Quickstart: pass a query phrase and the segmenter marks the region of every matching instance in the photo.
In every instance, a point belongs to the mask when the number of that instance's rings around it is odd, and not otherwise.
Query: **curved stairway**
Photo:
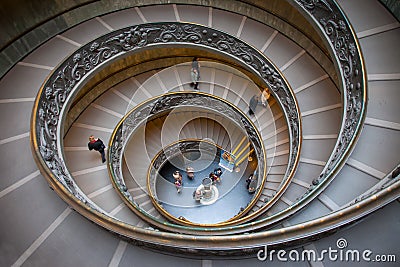
[[[268,159],[268,178],[262,196],[253,209],[255,211],[262,207],[277,192],[285,174],[288,151],[288,144],[289,140],[286,126],[282,113],[273,100],[269,102],[273,110],[258,108],[254,120],[264,140]],[[212,68],[213,64],[201,61],[202,69],[201,91],[214,94],[235,104],[245,113],[248,109],[248,102],[252,95],[258,93],[258,88],[250,87],[249,81],[231,70],[218,66]],[[164,70],[151,76],[147,74],[140,75],[145,77],[134,77],[118,85],[119,90],[125,91],[121,88],[132,86],[132,79],[139,87],[132,95],[130,102],[139,103],[158,94],[165,92],[160,84],[160,76],[172,78],[165,80],[173,90],[180,87],[179,80],[184,84],[186,90],[190,89],[188,81],[182,82],[184,78],[175,79],[176,69],[179,69],[178,74],[185,77],[190,70],[188,65],[183,64]],[[169,138],[174,133],[169,126],[180,127],[174,122],[162,126],[159,134],[151,130],[142,132],[143,137],[146,133],[146,138],[138,136],[132,138],[136,143],[131,146],[137,148],[129,154],[137,156],[131,157],[135,165],[135,174],[139,177],[145,177],[151,160],[155,156],[154,151],[160,151],[163,146],[167,145],[177,140]],[[72,130],[79,131],[73,127],[97,127],[101,122],[101,112],[106,113],[106,119],[117,110],[122,108],[127,101],[117,101],[107,93],[92,104],[73,125]],[[338,105],[327,105],[327,108],[314,109],[303,115],[310,117],[309,121],[318,120],[320,116],[319,112],[325,112],[325,119],[331,121],[338,121],[337,110]],[[285,208],[297,198],[304,194],[311,183],[312,179],[302,188],[294,188],[290,185],[289,190],[294,191],[290,196],[279,200],[275,207],[283,206]],[[323,165],[329,155],[329,147],[334,145],[327,140],[320,145],[326,149],[325,156],[315,159],[305,159],[301,157],[300,161],[315,163]],[[140,203],[144,203],[148,208],[154,212],[154,208],[150,206],[150,200],[140,193],[136,198],[140,199]],[[207,134],[203,135],[201,131],[195,131],[197,139],[210,138]],[[98,124],[87,124],[90,116],[96,116]],[[149,151],[148,146],[153,153],[148,153],[141,161],[138,157],[144,156],[138,151]],[[69,162],[69,158],[78,159],[76,155],[67,153],[67,164],[75,164]],[[338,91],[333,87],[325,87],[324,90],[331,89],[331,95]],[[304,179],[301,174],[300,169],[294,179]],[[68,150],[69,132],[64,140]],[[147,139],[147,133],[156,135],[154,139]],[[315,173],[312,178],[322,169],[317,167],[313,169]],[[312,141],[302,145],[305,147],[314,145]],[[335,97],[330,97],[324,102],[335,101]],[[112,88],[111,92],[120,94],[117,88]],[[114,126],[117,122],[117,118],[121,118],[122,114],[115,117]],[[305,131],[316,134],[311,130],[304,126]],[[165,136],[166,140],[162,140],[161,133]],[[158,143],[158,147],[154,148],[153,143]],[[236,138],[235,142],[239,142],[242,138]],[[300,108],[302,108],[302,102],[299,102]],[[140,187],[145,188],[143,182]],[[141,85],[138,80],[144,81]],[[330,111],[331,106],[336,108]],[[86,133],[81,131],[80,136]],[[300,163],[301,167],[305,163]]]
[[[266,214],[270,216],[285,209],[304,193],[325,164],[334,145],[340,122],[340,95],[334,84],[311,57],[296,45],[277,32],[246,17],[220,10],[193,6],[168,5],[164,6],[151,6],[121,11],[88,21],[49,41],[14,67],[0,82],[2,116],[1,147],[4,156],[1,161],[4,178],[0,200],[7,215],[2,224],[9,231],[3,235],[11,245],[2,244],[4,265],[29,263],[38,266],[43,259],[52,259],[56,253],[58,262],[71,262],[67,257],[74,250],[69,242],[86,253],[73,259],[77,264],[87,262],[87,256],[93,253],[92,263],[102,266],[119,258],[121,265],[129,265],[132,256],[143,251],[95,227],[70,211],[55,194],[50,193],[29,153],[17,153],[26,150],[29,142],[29,115],[37,90],[51,69],[66,55],[76,49],[76,45],[85,43],[109,30],[126,26],[133,21],[175,21],[178,13],[180,19],[207,25],[212,15],[212,26],[238,36],[263,51],[281,70],[296,93],[303,119],[303,145],[298,170],[290,186],[281,198]],[[388,51],[398,51],[390,47],[398,41],[398,22],[387,16],[385,10],[374,2],[368,3],[360,11],[356,5],[341,0],[341,4],[359,36],[367,66],[370,95],[366,124],[356,148],[342,170],[328,188],[299,213],[283,222],[282,227],[310,220],[339,209],[375,185],[398,164],[399,130],[397,98],[399,65]],[[146,73],[111,88],[90,105],[67,132],[64,142],[68,166],[81,189],[108,214],[136,226],[146,228],[147,224],[130,212],[113,190],[108,177],[106,166],[100,164],[99,155],[87,152],[87,135],[94,134],[107,141],[115,125],[125,113],[131,98],[137,104],[154,94],[145,89],[136,90],[142,84],[153,81],[154,73]],[[267,120],[257,124],[266,142],[267,155],[275,155],[275,159],[269,158],[269,177],[264,190],[265,197],[272,197],[282,178],[287,160],[288,138],[284,120],[271,104],[278,133],[275,142],[267,143],[271,130]],[[381,214],[393,219],[384,223],[387,229],[381,228],[371,239],[378,240],[384,238],[391,243],[398,229],[394,215],[399,209],[397,201],[369,217],[358,227],[341,232],[351,241],[352,247],[363,243],[365,239],[360,233],[367,231],[381,221]],[[232,97],[230,101],[246,112],[246,102],[251,98],[251,94],[242,98],[242,103],[233,92],[243,93],[243,83],[234,83],[234,77],[205,67],[201,81],[208,85],[199,89],[219,96]],[[322,249],[336,243],[337,234],[303,246],[303,250],[310,247]],[[158,88],[173,88],[178,82],[174,70],[159,73],[173,79],[163,79]],[[194,260],[158,255],[149,260],[156,265],[159,259],[170,263],[179,261],[184,265]],[[80,231],[91,233],[91,244],[96,243],[95,250],[78,238]],[[366,23],[359,12],[372,12],[378,15]],[[28,232],[22,223],[29,218],[37,218],[41,223],[31,223]],[[64,256],[55,251],[56,243],[67,251]],[[236,262],[246,264],[258,262],[244,259]],[[218,260],[201,263],[219,265]],[[20,225],[13,223],[13,218],[19,218]],[[258,202],[254,209],[264,204]],[[22,216],[14,213],[24,211]],[[20,76],[29,78],[21,81]],[[13,238],[18,235],[22,240]],[[67,241],[59,242],[64,237]]]

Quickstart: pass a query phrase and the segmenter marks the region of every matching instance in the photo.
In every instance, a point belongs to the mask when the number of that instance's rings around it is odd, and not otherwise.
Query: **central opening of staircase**
[[[185,225],[216,225],[239,218],[251,208],[260,196],[260,188],[263,188],[266,166],[265,153],[259,133],[245,115],[230,103],[218,97],[199,92],[173,92],[146,101],[135,108],[124,117],[115,131],[112,143],[119,146],[114,148],[119,151],[116,155],[111,170],[114,181],[121,195],[135,213],[145,214],[151,220],[161,215],[171,221]]]
[[[170,215],[185,221],[201,224],[215,224],[230,220],[242,211],[251,202],[257,183],[257,159],[250,156],[253,152],[251,148],[243,155],[239,155],[238,160],[234,155],[215,144],[206,140],[182,140],[160,152],[156,157],[165,157],[164,153],[171,154],[155,174],[155,191],[151,193],[158,203],[158,207]],[[169,152],[170,148],[177,153]],[[250,181],[254,181],[251,188]]]

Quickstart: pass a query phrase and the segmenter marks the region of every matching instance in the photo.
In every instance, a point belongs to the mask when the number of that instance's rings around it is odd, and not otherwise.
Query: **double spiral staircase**
[[[378,1],[274,1],[268,4],[261,1],[160,1],[137,2],[89,1],[47,21],[55,23],[61,18],[66,22],[55,31],[45,31],[46,23],[30,30],[33,35],[44,31],[47,38],[38,34],[39,43],[30,45],[22,44],[29,32],[3,49],[2,76],[0,83],[0,102],[2,126],[0,141],[2,175],[0,193],[1,211],[0,266],[154,266],[158,265],[235,266],[264,266],[259,253],[263,248],[319,252],[329,248],[371,250],[375,254],[400,256],[397,245],[400,232],[399,209],[400,177],[395,175],[399,165],[400,132],[399,105],[400,53],[397,48],[400,36],[399,21]],[[196,213],[199,207],[191,197],[195,186],[184,180],[183,192],[178,194],[170,180],[153,174],[158,172],[157,156],[167,162],[169,153],[186,153],[181,141],[201,143],[195,151],[202,152],[201,141],[237,156],[235,170],[225,171],[220,186],[219,207],[234,214],[220,221],[213,219],[224,211],[211,208],[199,223],[171,214],[165,207],[172,206],[182,212]],[[107,162],[102,164],[98,152],[88,151],[87,144],[90,134],[98,137],[106,143]],[[320,261],[307,260],[285,263],[319,266],[362,264],[379,264],[375,262],[335,261],[326,258]],[[254,115],[248,115],[250,99],[268,87],[272,95],[266,106],[258,105]],[[193,57],[199,57],[200,74],[199,91],[191,86],[190,68]],[[249,170],[258,174],[257,191],[251,195],[244,189]],[[182,157],[182,161],[196,164],[196,159]],[[233,197],[245,199],[243,203],[228,200]],[[392,256],[385,266],[396,266]],[[9,52],[23,46],[19,55]],[[283,264],[274,257],[274,265]]]

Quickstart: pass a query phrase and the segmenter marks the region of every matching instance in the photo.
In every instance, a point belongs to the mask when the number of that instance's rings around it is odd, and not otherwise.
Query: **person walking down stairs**
[[[183,185],[182,176],[178,170],[176,170],[173,174],[174,182],[177,192],[177,193],[181,193],[182,187]]]
[[[99,138],[96,139],[92,134],[89,138],[88,149],[90,150],[94,150],[98,151],[101,155],[102,163],[106,162],[105,153],[105,148],[106,148],[102,140]]]
[[[197,57],[195,57],[192,62],[191,71],[191,75],[192,85],[193,85],[195,90],[198,90],[198,84],[200,77],[200,65]]]

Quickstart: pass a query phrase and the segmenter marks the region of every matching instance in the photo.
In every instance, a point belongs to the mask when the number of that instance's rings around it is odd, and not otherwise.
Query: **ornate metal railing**
[[[250,252],[262,244],[274,244],[312,238],[318,234],[340,227],[365,215],[398,197],[400,189],[400,183],[398,177],[387,183],[379,190],[347,207],[320,218],[302,224],[280,229],[239,235],[204,237],[160,232],[142,229],[121,223],[105,215],[79,191],[64,163],[61,146],[62,142],[60,137],[62,120],[70,101],[79,89],[80,83],[99,67],[127,53],[139,51],[142,47],[173,44],[199,45],[219,52],[245,62],[254,73],[260,75],[273,92],[283,109],[287,118],[291,140],[291,159],[288,166],[295,166],[297,161],[293,157],[298,151],[293,150],[294,146],[299,149],[301,131],[299,114],[293,107],[297,105],[283,78],[273,65],[256,51],[249,49],[246,44],[223,33],[197,25],[174,23],[141,25],[111,33],[82,48],[58,67],[40,91],[35,104],[32,121],[32,141],[38,163],[49,182],[62,197],[80,212],[99,224],[122,235],[164,248],[170,248],[172,239],[175,249],[184,248],[186,253],[200,253],[204,251],[211,253],[221,250],[241,251]],[[303,207],[328,185],[343,164],[353,148],[360,133],[365,115],[367,94],[366,87],[366,75],[358,42],[352,28],[336,3],[331,0],[318,1],[294,0],[290,2],[300,10],[319,29],[325,40],[337,67],[341,82],[343,109],[343,119],[337,142],[333,153],[321,174],[314,182],[308,193],[293,206],[290,211],[285,211],[275,217],[274,222],[279,220]],[[254,229],[266,224],[266,221],[254,221]]]
[[[174,143],[166,147],[159,151],[152,161],[148,171],[147,180],[148,191],[153,204],[161,214],[170,220],[180,224],[192,226],[196,226],[196,223],[187,221],[186,219],[178,218],[172,215],[165,209],[164,204],[169,204],[164,200],[159,198],[157,192],[156,185],[158,179],[165,179],[167,178],[160,175],[160,171],[168,160],[178,155],[182,155],[188,152],[199,152],[207,155],[206,157],[214,159],[220,155],[223,148],[214,143],[207,141],[207,139],[203,140],[196,139],[190,140],[184,139]],[[260,194],[258,192],[246,206],[250,206],[258,200]],[[243,210],[228,220],[226,221],[232,221],[238,218],[244,214],[246,210]],[[263,185],[265,181],[257,181]],[[192,212],[196,212],[196,204]],[[215,223],[214,226],[220,225],[220,223]],[[256,190],[263,191],[260,187]],[[266,175],[262,179],[266,180]],[[198,226],[202,225],[206,224],[199,224]],[[256,168],[257,170],[261,168]]]
[[[389,173],[379,181],[376,185],[372,187],[364,193],[355,198],[355,199],[346,205],[345,204],[346,207],[354,205],[363,200],[369,198],[374,198],[376,194],[380,192],[380,191],[384,191],[385,189],[389,188],[399,182],[400,176],[399,174],[397,177],[393,177],[392,174],[396,169],[400,168],[399,164],[393,171]]]
[[[338,6],[335,1],[324,1],[316,0],[312,1],[300,0],[292,0],[294,5],[297,3],[301,12],[312,21],[312,22],[320,31],[324,35],[327,46],[331,51],[341,78],[341,83],[343,115],[342,122],[336,143],[331,155],[319,176],[313,180],[312,184],[306,193],[286,209],[278,213],[263,220],[262,224],[269,223],[274,223],[285,218],[290,214],[295,213],[311,201],[321,192],[327,187],[344,164],[353,149],[361,131],[362,125],[364,121],[367,101],[366,75],[359,45],[356,36],[347,19]]]
[[[297,212],[304,207],[322,192],[334,178],[344,164],[354,147],[359,136],[365,119],[367,99],[366,74],[360,48],[355,34],[347,19],[338,6],[335,1],[324,1],[316,0],[312,1],[300,0],[289,1],[294,5],[298,5],[300,10],[320,31],[324,35],[327,46],[331,51],[338,71],[340,75],[342,96],[343,117],[336,144],[331,155],[319,176],[314,179],[307,192],[282,211],[256,221],[251,223],[253,227],[264,227],[278,222]],[[268,208],[267,204],[264,209]]]
[[[211,113],[217,113],[224,116],[236,125],[244,134],[250,142],[258,161],[257,172],[260,173],[264,180],[260,183],[260,187],[250,203],[238,216],[246,213],[257,200],[262,192],[266,174],[266,158],[264,145],[260,135],[251,121],[237,108],[232,104],[223,99],[209,94],[198,92],[172,92],[156,97],[150,99],[138,105],[123,117],[116,127],[111,137],[109,149],[109,170],[114,186],[120,193],[124,200],[132,210],[147,221],[152,224],[162,228],[167,224],[162,223],[137,204],[129,192],[123,177],[122,166],[122,162],[125,148],[128,144],[132,135],[145,123],[149,121],[163,113],[167,113],[173,110],[178,113],[180,108],[185,107],[185,111],[188,107],[196,108],[200,108]],[[155,190],[153,186],[155,182],[151,180],[146,183],[150,186],[149,193],[154,203],[157,202],[152,194]],[[166,156],[168,151],[172,153],[181,147],[177,146],[166,147],[162,155]],[[157,166],[164,157],[156,157],[156,162],[152,162],[151,166]],[[147,179],[147,177],[141,177],[138,179]],[[171,228],[175,225],[167,225]]]
[[[251,71],[260,76],[269,87],[286,115],[291,142],[290,147],[290,157],[286,177],[292,177],[298,162],[301,134],[300,119],[297,104],[293,94],[286,82],[274,65],[257,50],[243,42],[222,32],[203,26],[185,23],[158,23],[139,25],[129,28],[122,29],[105,35],[82,47],[66,60],[54,71],[40,90],[34,106],[32,121],[32,137],[35,154],[40,165],[50,183],[55,183],[70,204],[76,202],[80,205],[87,205],[90,209],[105,213],[80,191],[64,162],[62,144],[63,120],[74,97],[78,92],[83,83],[97,70],[103,66],[124,56],[152,46],[169,45],[180,46],[178,45],[198,46],[223,54],[243,64]]]

